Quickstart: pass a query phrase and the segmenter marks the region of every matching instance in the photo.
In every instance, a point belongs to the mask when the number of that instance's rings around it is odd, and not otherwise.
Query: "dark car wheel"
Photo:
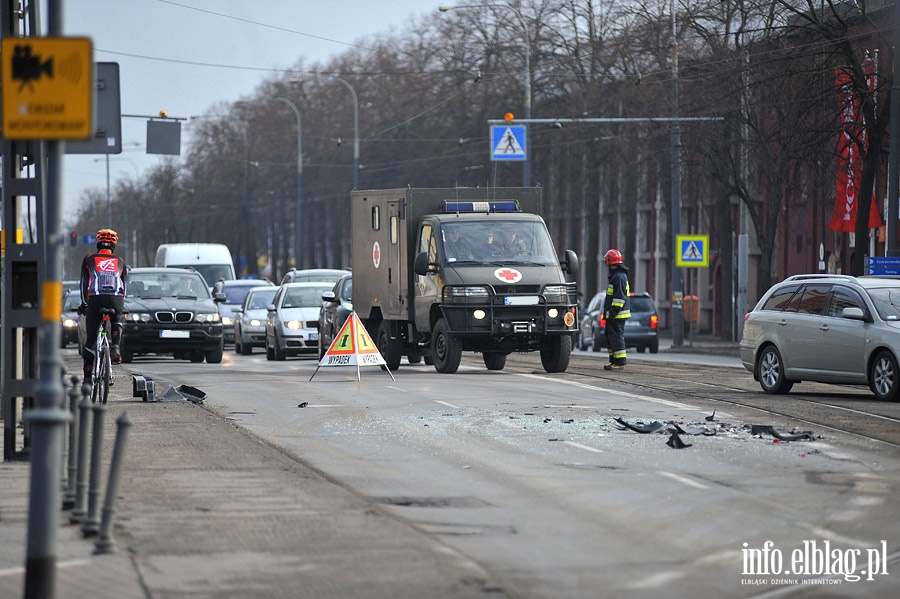
[[[446,320],[442,318],[436,324],[432,333],[432,354],[434,361],[434,365],[437,372],[451,374],[457,372],[461,361],[462,347],[460,340],[450,333]]]
[[[600,352],[603,347],[603,342],[602,335],[595,330],[592,334],[592,352]]]
[[[218,364],[222,362],[223,358],[223,347],[221,344],[219,347],[213,350],[207,351],[205,354],[206,362],[210,364]]]
[[[252,345],[249,345],[241,340],[239,353],[242,355],[251,355],[253,350]],[[237,337],[235,342],[237,343]],[[236,346],[237,349],[237,344]]]
[[[757,376],[763,391],[769,394],[784,394],[789,392],[794,383],[785,378],[784,365],[781,355],[775,346],[769,345],[762,350],[757,360]]]
[[[560,373],[566,371],[570,361],[572,340],[570,335],[558,335],[550,338],[551,346],[547,349],[543,349],[540,351],[542,364],[546,372],[551,373]]]
[[[651,354],[655,354],[659,352],[659,343],[657,338],[650,343],[649,350]]]
[[[900,396],[900,371],[896,360],[890,351],[881,351],[876,355],[871,364],[869,372],[869,385],[871,390],[878,399],[890,401],[897,401]]]
[[[276,361],[282,361],[286,360],[287,355],[286,351],[281,349],[280,343],[276,335],[273,345],[273,359]]]

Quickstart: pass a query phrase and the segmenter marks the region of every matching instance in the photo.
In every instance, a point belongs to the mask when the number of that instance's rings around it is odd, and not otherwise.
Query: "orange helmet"
[[[102,229],[97,232],[96,237],[96,241],[98,245],[102,244],[106,244],[115,245],[118,243],[118,234],[114,230],[108,229]]]
[[[605,265],[610,266],[614,264],[623,264],[623,256],[618,250],[614,249],[609,249],[604,256]]]

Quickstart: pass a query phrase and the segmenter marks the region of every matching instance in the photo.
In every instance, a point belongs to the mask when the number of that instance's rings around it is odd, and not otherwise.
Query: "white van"
[[[175,243],[173,244],[163,244],[158,247],[155,260],[155,267],[162,267],[192,268],[201,274],[210,288],[219,280],[232,280],[236,279],[232,256],[227,246],[222,244],[206,243]]]

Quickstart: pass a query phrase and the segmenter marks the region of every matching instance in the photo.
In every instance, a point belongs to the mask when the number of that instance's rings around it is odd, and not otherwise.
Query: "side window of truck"
[[[373,206],[371,210],[371,225],[373,230],[380,230],[380,206]]]
[[[436,239],[431,224],[424,224],[421,230],[419,248],[419,252],[426,252],[428,255],[428,262],[437,262]]]

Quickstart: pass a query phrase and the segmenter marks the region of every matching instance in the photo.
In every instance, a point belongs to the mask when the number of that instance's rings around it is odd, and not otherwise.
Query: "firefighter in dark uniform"
[[[110,346],[110,357],[113,362],[121,362],[119,343],[123,326],[120,320],[124,307],[124,298],[126,291],[126,264],[124,258],[114,255],[115,248],[118,241],[118,234],[110,229],[101,229],[97,234],[97,252],[87,255],[81,264],[80,285],[82,304],[78,311],[85,315],[86,333],[83,355],[85,382],[90,382],[96,350],[95,345],[98,330],[101,322],[100,308],[108,308],[116,311],[112,319]]]
[[[611,249],[603,256],[608,269],[608,284],[604,306],[604,314],[606,321],[605,336],[610,362],[604,366],[604,370],[619,370],[624,369],[626,364],[625,323],[630,316],[630,288],[627,274],[629,269],[623,264],[622,254],[617,249]]]

